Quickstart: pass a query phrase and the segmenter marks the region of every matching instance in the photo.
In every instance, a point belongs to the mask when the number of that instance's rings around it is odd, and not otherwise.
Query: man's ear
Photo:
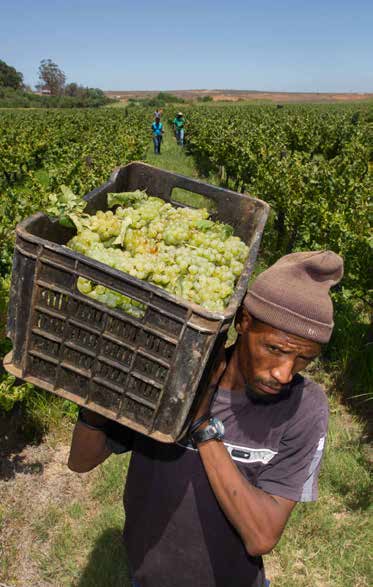
[[[253,318],[246,308],[242,305],[241,305],[236,315],[235,323],[235,327],[238,334],[242,334],[248,332],[253,323]]]

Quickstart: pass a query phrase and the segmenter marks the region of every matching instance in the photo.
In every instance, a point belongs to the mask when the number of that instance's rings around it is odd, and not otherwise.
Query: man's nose
[[[288,358],[282,361],[274,367],[272,368],[271,373],[272,377],[276,380],[283,385],[290,383],[293,377],[293,371],[294,363],[293,359]]]

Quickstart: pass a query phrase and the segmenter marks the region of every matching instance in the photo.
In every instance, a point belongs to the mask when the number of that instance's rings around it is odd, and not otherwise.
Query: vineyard
[[[367,135],[369,115],[373,119],[373,109],[357,112],[346,107],[297,106],[278,109],[271,107],[228,107],[224,108],[197,108],[188,114],[188,144],[202,171],[218,173],[223,182],[237,190],[253,194],[269,202],[274,210],[272,232],[268,232],[266,251],[271,262],[284,254],[297,250],[330,248],[345,256],[346,268],[345,287],[366,294],[369,288],[367,271],[370,252],[368,205],[373,180],[368,168],[369,158],[373,156]]]
[[[266,230],[262,251],[262,261],[266,264],[273,262],[283,254],[299,250],[329,248],[341,254],[345,261],[345,276],[342,286],[335,295],[337,312],[334,342],[329,349],[329,358],[340,361],[342,373],[350,369],[351,351],[358,352],[357,371],[364,376],[354,392],[373,392],[367,385],[371,348],[365,344],[369,322],[370,297],[372,285],[369,269],[372,255],[371,212],[372,175],[369,171],[370,161],[373,157],[373,106],[368,104],[355,105],[297,105],[282,107],[238,104],[226,106],[202,106],[186,108],[187,130],[187,150],[194,158],[201,174],[233,189],[260,197],[270,203],[273,211]],[[0,113],[0,245],[0,310],[2,347],[8,347],[4,339],[6,308],[14,238],[14,228],[17,222],[35,212],[46,208],[51,193],[61,196],[61,186],[67,186],[80,197],[105,181],[114,167],[132,160],[143,159],[150,136],[148,127],[152,112],[143,108],[131,108],[126,110],[51,111],[27,111],[5,110]],[[4,376],[0,405],[11,407],[19,394],[10,384],[9,376]]]
[[[186,145],[184,151],[174,143],[168,123],[161,155],[151,159],[151,135],[149,130],[153,109],[138,107],[79,111],[65,110],[0,110],[0,359],[10,348],[4,333],[16,223],[35,212],[49,209],[51,193],[54,201],[63,199],[66,186],[80,197],[107,180],[113,168],[133,160],[150,158],[151,162],[188,175],[198,174],[207,180],[267,200],[273,209],[265,231],[258,266],[261,270],[282,255],[292,251],[331,248],[345,258],[345,279],[334,294],[336,328],[331,342],[309,375],[329,390],[347,390],[347,396],[356,396],[366,412],[367,398],[372,398],[372,252],[371,213],[373,142],[373,104],[275,106],[242,104],[232,105],[182,106],[186,116]],[[127,568],[121,548],[123,472],[128,464],[128,457],[110,458],[101,468],[82,478],[67,472],[66,459],[75,414],[73,404],[63,408],[48,394],[40,394],[34,405],[35,389],[2,372],[0,376],[0,415],[2,423],[26,422],[25,413],[35,408],[48,414],[58,431],[31,447],[25,429],[23,451],[10,439],[4,467],[0,511],[0,580],[10,584],[76,585],[127,584]],[[338,395],[330,394],[330,427],[318,503],[297,507],[283,538],[266,562],[271,583],[278,587],[324,585],[368,587],[371,583],[369,507],[370,495],[369,463],[362,440],[363,427],[339,402]],[[164,118],[172,120],[176,110],[166,108]],[[179,168],[182,156],[190,167]],[[39,438],[33,429],[31,439]],[[19,550],[19,535],[24,546]]]
[[[68,186],[77,196],[82,196],[95,187],[105,182],[114,168],[133,160],[144,158],[148,140],[147,119],[143,111],[126,112],[109,109],[105,110],[71,111],[29,111],[3,110],[0,116],[0,330],[2,356],[8,345],[4,338],[7,306],[14,241],[14,227],[22,219],[47,207],[51,192],[61,197],[61,186]],[[27,390],[26,386],[13,387],[13,377],[3,375],[0,391],[0,407],[10,409],[16,400],[21,399]]]
[[[261,257],[270,264],[286,253],[304,250],[330,249],[342,255],[345,263],[345,276],[340,288],[334,293],[336,328],[327,352],[329,358],[336,362],[341,378],[348,380],[349,392],[356,395],[365,394],[365,398],[373,396],[373,366],[371,313],[372,307],[372,215],[373,105],[358,106],[352,105],[297,105],[284,107],[243,105],[218,107],[205,106],[187,111],[187,125],[188,149],[195,159],[202,174],[217,176],[220,182],[236,190],[249,193],[271,203],[273,214],[266,228]]]
[[[27,215],[45,207],[49,194],[54,192],[59,193],[61,185],[66,185],[78,195],[82,196],[107,179],[109,174],[114,167],[132,160],[143,158],[147,139],[145,120],[142,112],[132,112],[124,116],[122,112],[112,110],[102,111],[69,112],[59,111],[28,112],[11,110],[1,112],[0,149],[0,169],[1,217],[0,236],[2,248],[1,266],[2,274],[8,261],[3,248],[11,236],[15,223]]]

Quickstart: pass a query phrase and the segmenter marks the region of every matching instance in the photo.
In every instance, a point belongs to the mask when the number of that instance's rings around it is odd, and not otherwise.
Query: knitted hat
[[[268,269],[258,276],[251,286],[243,302],[248,311],[256,318],[274,327],[316,342],[324,343],[329,341],[334,326],[332,301],[329,296],[329,289],[340,281],[343,275],[343,259],[332,251],[316,251],[295,253],[284,256]]]

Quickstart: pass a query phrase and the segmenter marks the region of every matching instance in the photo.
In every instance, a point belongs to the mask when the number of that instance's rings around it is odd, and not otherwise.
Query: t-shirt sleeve
[[[328,422],[328,408],[326,401],[319,405],[308,405],[302,410],[302,414],[291,422],[280,443],[279,451],[271,461],[258,475],[256,485],[267,493],[298,502],[316,501],[318,494],[318,477],[325,444]]]
[[[120,454],[131,451],[133,447],[134,437],[136,433],[132,430],[125,426],[113,421],[109,421],[105,429],[106,436],[107,438],[106,442],[108,447],[112,452],[116,454]]]

